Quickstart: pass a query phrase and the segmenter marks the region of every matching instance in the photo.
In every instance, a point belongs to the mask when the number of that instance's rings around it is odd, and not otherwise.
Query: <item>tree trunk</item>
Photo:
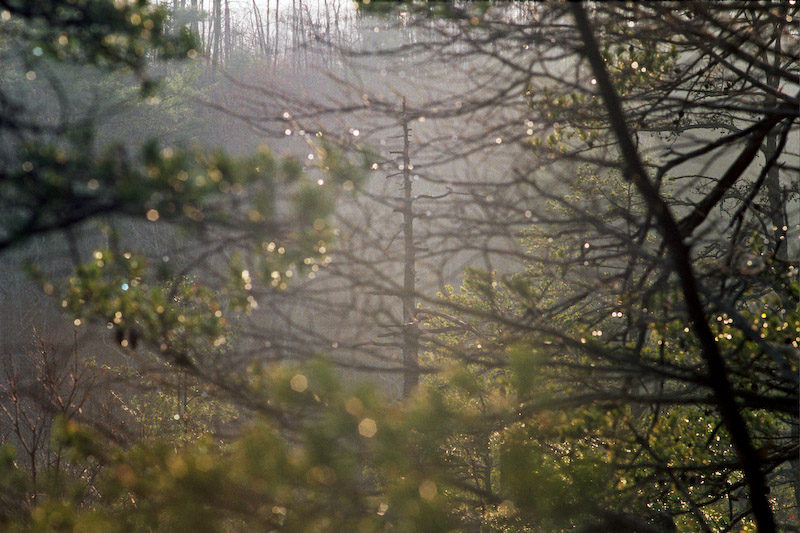
[[[409,134],[408,119],[406,109],[406,101],[403,97],[402,121],[403,133],[403,189],[404,193],[403,202],[404,266],[404,278],[402,302],[403,310],[403,396],[408,397],[417,386],[419,381],[418,354],[419,335],[416,321],[415,284],[415,250],[413,226],[413,208],[412,185],[410,173]]]

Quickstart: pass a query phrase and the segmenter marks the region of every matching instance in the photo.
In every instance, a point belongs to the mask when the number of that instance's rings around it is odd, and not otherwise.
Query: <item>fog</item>
[[[162,0],[164,11],[113,0],[101,25],[80,22],[93,14],[52,0],[59,9],[2,8],[0,103],[0,356],[0,437],[26,451],[25,464],[36,488],[37,456],[60,469],[63,444],[42,446],[58,413],[96,430],[121,450],[162,438],[174,448],[212,442],[222,450],[262,418],[275,430],[293,468],[327,445],[333,457],[365,457],[355,490],[365,492],[372,519],[386,513],[382,482],[371,479],[372,449],[350,446],[332,406],[358,419],[351,434],[363,440],[430,438],[425,474],[406,492],[419,500],[386,517],[401,530],[426,530],[402,521],[440,504],[467,531],[521,530],[544,516],[540,531],[640,530],[639,517],[658,531],[726,530],[769,522],[769,505],[787,522],[798,497],[796,375],[800,325],[796,319],[800,220],[797,110],[799,37],[788,13],[743,7],[739,15],[717,6],[539,3],[426,5],[337,0]],[[301,481],[330,487],[330,471],[310,460]],[[401,459],[380,457],[390,479],[406,480]],[[23,410],[36,420],[21,430],[17,389],[33,391]],[[277,497],[268,509],[282,525],[291,506]],[[589,511],[580,510],[592,484],[607,486]],[[559,509],[527,500],[529,493],[546,502],[570,501],[566,525]],[[325,446],[313,441],[315,421],[336,434]],[[601,475],[576,468],[588,456]],[[757,22],[769,38],[741,29]],[[93,459],[80,478],[104,467]],[[604,509],[619,497],[619,513]],[[113,478],[125,485],[125,467]]]

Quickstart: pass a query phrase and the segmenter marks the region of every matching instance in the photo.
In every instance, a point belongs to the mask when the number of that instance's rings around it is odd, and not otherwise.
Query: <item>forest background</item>
[[[0,522],[9,530],[63,531],[330,531],[797,531],[800,488],[798,409],[800,198],[798,187],[798,28],[795,2],[551,3],[214,2],[4,0],[0,2],[0,157],[1,367],[0,380]]]

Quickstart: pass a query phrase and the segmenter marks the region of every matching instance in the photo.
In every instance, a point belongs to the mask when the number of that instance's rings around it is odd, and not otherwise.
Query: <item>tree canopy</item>
[[[332,42],[330,26],[316,40],[355,64],[400,65],[398,89],[330,74],[342,96],[270,91],[249,80],[232,80],[236,96],[216,105],[255,129],[299,141],[304,155],[278,156],[261,144],[250,157],[158,139],[107,143],[97,134],[101,120],[80,106],[89,73],[129,99],[152,99],[185,69],[208,69],[201,56],[231,65],[235,34],[219,0],[211,5],[210,36],[190,33],[165,6],[106,0],[0,1],[2,76],[0,80],[0,252],[15,261],[74,325],[113,342],[125,361],[75,345],[60,355],[40,330],[25,353],[4,353],[1,391],[0,524],[18,531],[380,531],[797,531],[800,494],[798,367],[800,363],[800,189],[797,141],[800,48],[794,2],[542,3],[357,3],[367,27],[385,25],[386,43]],[[373,384],[354,384],[353,371],[392,374],[403,378],[403,397],[391,398]],[[268,53],[269,19],[255,30],[254,54]],[[472,251],[475,257],[453,282],[444,271]],[[401,180],[402,197],[375,184],[381,174]],[[62,247],[69,257],[67,271],[47,261]],[[430,63],[450,76],[426,85]],[[337,135],[335,120],[366,123]],[[381,213],[403,222],[382,234]],[[46,250],[31,260],[25,252],[39,238]],[[309,319],[321,308],[334,333]],[[379,341],[361,342],[360,331],[383,331]],[[283,320],[297,306],[308,325]],[[443,281],[437,289],[421,278],[434,271]],[[215,88],[210,83],[197,89],[201,99]]]

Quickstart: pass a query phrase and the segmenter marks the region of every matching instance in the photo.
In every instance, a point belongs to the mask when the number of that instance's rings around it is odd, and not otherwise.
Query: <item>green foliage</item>
[[[133,157],[120,147],[96,150],[93,129],[87,125],[62,136],[55,130],[18,143],[0,187],[3,208],[0,250],[38,234],[78,227],[102,217],[125,217],[186,237],[213,269],[206,278],[194,264],[175,266],[112,235],[63,281],[31,264],[30,269],[46,293],[54,296],[76,321],[105,324],[126,351],[158,366],[166,377],[142,379],[144,391],[120,404],[142,435],[136,442],[116,442],[74,417],[58,417],[51,444],[65,451],[74,476],[53,467],[34,488],[19,468],[12,447],[0,448],[0,525],[12,531],[453,531],[564,531],[598,527],[599,516],[628,516],[689,531],[750,527],[745,483],[721,407],[709,391],[703,348],[686,317],[684,286],[678,285],[652,228],[649,211],[618,173],[579,166],[559,191],[542,191],[543,223],[524,230],[520,244],[529,259],[515,275],[466,269],[461,290],[441,294],[441,313],[417,309],[423,327],[436,332],[422,360],[432,370],[417,393],[403,402],[387,402],[372,387],[344,388],[331,366],[315,359],[300,365],[253,365],[233,381],[210,362],[224,361],[237,339],[237,319],[258,306],[254,290],[286,289],[293,278],[313,274],[329,262],[334,232],[329,223],[338,189],[353,190],[376,160],[369,152],[358,165],[322,139],[316,147],[319,176],[293,159],[278,160],[267,149],[242,160],[204,149],[183,149],[149,141]],[[756,232],[733,275],[718,265],[723,255],[701,250],[691,260],[710,290],[704,296],[717,346],[725,355],[730,381],[765,469],[775,470],[796,456],[798,311],[798,284],[785,263],[765,252]],[[192,39],[165,33],[167,12],[147,2],[5,2],[3,29],[25,44],[26,69],[41,57],[144,75],[147,58],[193,56]],[[529,86],[525,96],[531,112],[548,123],[548,137],[530,139],[531,147],[553,157],[609,139],[600,101],[592,91]],[[608,28],[627,40],[602,50],[616,90],[633,101],[658,88],[676,71],[677,48],[639,38],[621,18]],[[423,12],[460,19],[466,33],[482,31],[489,3],[460,7],[443,3]],[[633,128],[668,127],[670,117],[641,115],[630,121]],[[777,505],[793,505],[777,474],[769,478]],[[223,438],[215,429],[241,417],[242,426],[234,438]],[[231,247],[214,255],[215,239]],[[150,80],[143,79],[141,88],[152,98]],[[133,371],[117,371],[131,382]],[[17,127],[36,132],[32,123]]]
[[[611,512],[686,531],[726,529],[738,520],[745,496],[735,448],[713,397],[704,388],[702,348],[685,316],[683,290],[666,277],[652,276],[660,256],[656,236],[638,233],[647,211],[616,172],[599,173],[584,165],[558,194],[549,194],[538,213],[542,221],[525,232],[521,243],[531,259],[519,273],[507,276],[467,269],[460,292],[449,291],[442,295],[443,310],[455,316],[436,315],[425,327],[441,332],[425,360],[430,367],[447,369],[427,380],[461,416],[473,416],[472,430],[442,435],[442,452],[450,461],[445,469],[471,488],[466,505],[454,508],[462,520],[505,531],[523,524],[532,530],[559,531],[594,523],[595,517]],[[796,409],[789,384],[796,365],[778,354],[779,346],[800,342],[794,330],[800,327],[795,313],[785,303],[797,299],[789,268],[764,253],[757,238],[751,251],[742,251],[741,268],[749,277],[740,281],[735,305],[712,300],[710,321],[719,349],[723,352],[755,446],[765,459],[771,455],[776,464],[783,463],[795,440]],[[775,508],[792,508],[792,494],[782,480],[788,466],[771,480]],[[716,261],[698,261],[711,284],[721,276]],[[618,250],[626,250],[637,240],[636,255],[619,260]],[[490,494],[505,505],[492,508]]]
[[[144,443],[125,450],[104,445],[85,428],[65,419],[58,429],[59,441],[70,446],[78,461],[102,461],[105,467],[98,483],[104,500],[82,511],[56,493],[43,498],[31,513],[33,529],[49,530],[56,527],[86,531],[171,531],[189,528],[216,531],[279,527],[288,531],[325,531],[335,528],[362,531],[383,531],[389,524],[401,531],[448,531],[453,526],[444,507],[446,481],[433,477],[424,461],[413,460],[418,442],[431,438],[417,431],[432,423],[429,417],[441,414],[432,412],[427,404],[419,404],[410,426],[396,407],[389,406],[369,387],[347,392],[337,385],[332,370],[320,362],[304,367],[256,370],[251,393],[266,400],[285,415],[300,415],[304,423],[292,427],[288,433],[266,417],[252,422],[232,445],[222,445],[207,436],[195,439],[178,448],[165,442]]]
[[[196,55],[197,42],[194,36],[184,30],[175,35],[168,32],[168,12],[164,7],[152,5],[145,0],[134,1],[82,0],[77,2],[45,1],[31,3],[24,0],[11,0],[3,4],[3,19],[4,32],[26,45],[23,52],[33,68],[40,58],[51,58],[58,61],[84,65],[89,64],[113,70],[125,67],[143,75],[150,54],[154,53],[163,59],[183,58]],[[142,78],[142,90],[146,95],[153,87],[152,81]]]

